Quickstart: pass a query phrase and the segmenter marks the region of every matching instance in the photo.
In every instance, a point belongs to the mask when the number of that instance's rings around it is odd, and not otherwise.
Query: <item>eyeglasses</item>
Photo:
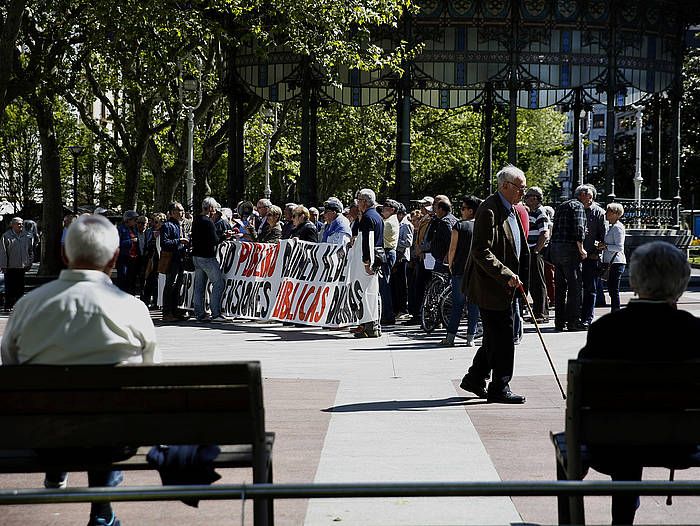
[[[510,181],[505,181],[509,184],[510,184],[514,187],[520,192],[525,193],[528,189],[527,185],[519,186],[514,183]]]
[[[266,213],[266,217],[277,217],[276,215],[272,213],[268,213],[267,215]]]
[[[142,225],[146,225],[147,223],[143,221],[139,221],[138,223],[137,221],[137,224]]]

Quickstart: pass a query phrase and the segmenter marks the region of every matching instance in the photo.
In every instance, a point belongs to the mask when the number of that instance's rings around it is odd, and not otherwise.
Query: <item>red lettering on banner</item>
[[[316,292],[315,296],[307,313],[307,321],[313,321],[320,297],[322,290],[320,286]]]
[[[318,309],[313,321],[317,324],[324,315],[326,305],[326,301],[327,297],[330,292],[330,287],[324,287],[320,295],[321,307],[322,308]]]
[[[291,301],[290,298],[290,293],[292,292],[293,284],[290,282],[285,282],[278,296],[272,315],[273,317],[282,318],[286,317],[287,313],[289,309],[288,307]]]
[[[273,277],[275,269],[280,250],[280,243],[276,243],[268,252],[268,262],[267,260],[268,265],[265,273],[265,277]]]
[[[287,311],[285,317],[290,320],[294,319],[295,316],[294,311],[294,301],[297,296],[297,291],[299,287],[300,283],[298,282],[294,285],[294,289],[292,293],[288,298],[287,305]]]
[[[303,303],[301,299],[306,297],[306,291],[309,287],[309,284],[304,284],[300,294],[298,295],[295,294],[295,298],[296,306],[293,310],[293,315],[292,319],[300,320],[300,313],[302,306],[303,308]],[[297,287],[300,285],[298,283]]]
[[[235,272],[238,274],[241,266],[245,266],[244,264],[247,260],[251,253],[253,249],[253,243],[241,243],[240,253],[237,267]]]
[[[313,315],[313,309],[315,301],[311,303],[311,307],[307,310],[305,306],[308,299],[314,292],[317,288],[314,286],[310,286],[307,292],[302,298],[300,302],[300,307],[301,305],[300,312],[301,314],[300,319],[303,321],[308,321]]]

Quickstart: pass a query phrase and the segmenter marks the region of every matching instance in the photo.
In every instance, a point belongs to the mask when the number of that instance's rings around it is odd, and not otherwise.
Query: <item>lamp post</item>
[[[193,212],[193,189],[194,185],[193,156],[194,112],[201,105],[202,99],[202,95],[201,78],[191,74],[181,75],[179,86],[179,94],[181,103],[188,116],[187,155],[186,175],[185,184],[185,205],[187,211]]]
[[[73,157],[73,212],[77,217],[78,209],[78,158],[84,151],[84,147],[79,145],[72,146],[67,147],[71,153]]]
[[[643,180],[641,172],[642,150],[642,108],[639,106],[632,107],[635,111],[636,137],[635,173],[633,181],[634,182],[635,200],[637,212],[636,217],[636,228],[641,228],[641,187]]]
[[[270,166],[271,144],[271,139],[277,128],[277,108],[275,104],[272,108],[267,108],[264,115],[269,118],[273,116],[273,126],[271,132],[267,135],[265,155],[265,184],[264,195],[266,199],[270,199],[271,195],[270,176]]]

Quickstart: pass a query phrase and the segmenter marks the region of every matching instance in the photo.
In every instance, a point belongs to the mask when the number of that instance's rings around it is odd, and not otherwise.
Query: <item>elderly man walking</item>
[[[471,248],[466,269],[463,290],[471,300],[479,306],[484,329],[483,344],[477,351],[471,366],[462,381],[460,387],[492,402],[501,403],[524,403],[526,397],[512,393],[509,386],[513,373],[515,347],[513,339],[513,311],[512,306],[517,289],[522,285],[521,275],[528,275],[529,251],[523,227],[513,205],[519,202],[527,188],[524,172],[509,164],[498,173],[498,191],[487,198],[476,211]],[[486,380],[489,376],[491,381],[486,391]]]
[[[3,235],[0,241],[0,267],[5,277],[5,299],[4,306],[5,310],[11,310],[16,302],[24,293],[26,271],[31,267],[33,260],[33,239],[31,234],[24,232],[23,227],[23,218],[16,217],[11,220],[10,227]]]

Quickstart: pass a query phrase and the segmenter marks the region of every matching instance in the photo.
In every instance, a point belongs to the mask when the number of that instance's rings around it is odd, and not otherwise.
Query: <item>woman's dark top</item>
[[[308,220],[292,230],[290,237],[299,239],[305,241],[314,242],[318,242],[318,235],[317,230],[314,224]]]
[[[256,238],[256,242],[265,243],[277,243],[280,239],[282,235],[282,227],[279,222],[272,227],[265,228]]]
[[[470,251],[473,232],[473,221],[469,220],[460,220],[452,228],[458,232],[458,240],[455,254],[452,266],[452,274],[456,276],[464,275],[466,264]]]

